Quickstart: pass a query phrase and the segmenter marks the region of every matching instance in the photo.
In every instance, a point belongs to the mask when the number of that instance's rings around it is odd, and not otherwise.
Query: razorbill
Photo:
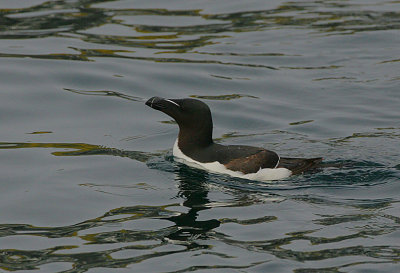
[[[323,158],[287,158],[278,156],[275,152],[256,147],[240,145],[222,145],[213,142],[212,135],[213,125],[211,112],[208,106],[202,101],[190,98],[178,99],[168,99],[157,97],[152,97],[145,103],[150,107],[166,114],[173,118],[179,126],[179,134],[173,148],[173,155],[179,161],[189,165],[208,170],[212,172],[228,174],[232,176],[255,180],[267,181],[285,178],[293,174],[299,174],[309,170],[317,168]]]

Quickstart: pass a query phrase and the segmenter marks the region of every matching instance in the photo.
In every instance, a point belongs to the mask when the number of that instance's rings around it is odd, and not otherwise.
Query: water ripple
[[[147,272],[231,271],[272,272],[342,272],[355,271],[398,272],[399,189],[400,169],[398,150],[399,131],[398,120],[398,33],[400,29],[399,1],[250,1],[221,1],[205,4],[199,1],[162,2],[158,1],[113,1],[93,0],[65,1],[28,0],[2,2],[0,9],[0,73],[2,98],[0,104],[2,126],[0,148],[1,174],[0,268],[7,271],[74,272],[106,271]],[[192,97],[205,100],[214,111],[216,141],[267,147],[289,156],[324,155],[327,168],[272,183],[243,180],[192,168],[174,161],[169,148],[176,135],[176,123],[147,108],[142,102],[154,95],[169,97]]]

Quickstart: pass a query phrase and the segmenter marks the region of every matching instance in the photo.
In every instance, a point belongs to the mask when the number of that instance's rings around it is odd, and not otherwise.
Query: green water
[[[358,272],[399,272],[400,112],[400,3],[396,1],[190,1],[89,1],[0,0],[0,272]],[[211,107],[214,121],[214,138],[221,144],[240,144],[264,147],[288,157],[323,157],[328,163],[345,163],[342,169],[331,168],[270,183],[244,180],[209,173],[174,162],[171,152],[179,128],[169,117],[144,105],[144,101],[153,96],[171,98],[192,97],[201,99]]]

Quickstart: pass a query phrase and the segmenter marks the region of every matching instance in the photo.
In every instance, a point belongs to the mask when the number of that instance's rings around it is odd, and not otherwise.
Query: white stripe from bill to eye
[[[164,100],[167,101],[179,107],[181,106],[177,103],[171,100],[167,99]]]

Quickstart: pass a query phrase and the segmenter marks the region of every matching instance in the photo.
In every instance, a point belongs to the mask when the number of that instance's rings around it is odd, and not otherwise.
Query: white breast
[[[267,168],[261,169],[256,173],[243,174],[242,172],[234,171],[228,169],[222,164],[216,161],[208,163],[202,163],[195,160],[187,156],[179,149],[178,144],[178,140],[176,140],[173,149],[173,154],[176,161],[183,163],[190,166],[206,170],[211,172],[232,175],[230,176],[237,177],[252,180],[262,181],[266,181],[277,180],[289,177],[292,173],[291,171],[285,168]]]

